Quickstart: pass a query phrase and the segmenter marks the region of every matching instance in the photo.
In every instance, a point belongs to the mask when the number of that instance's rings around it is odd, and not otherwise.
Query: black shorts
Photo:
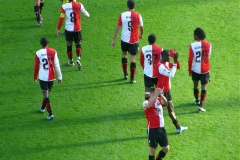
[[[168,92],[164,92],[164,96],[166,97],[167,101],[171,101],[172,99],[171,95],[170,90]]]
[[[82,31],[72,32],[65,30],[65,33],[66,41],[70,42],[75,41],[73,42],[77,43],[82,41],[82,37],[81,32]]]
[[[54,81],[45,81],[39,80],[40,84],[40,87],[43,91],[47,91],[48,89],[50,92],[53,86]]]
[[[192,73],[192,80],[195,81],[199,81],[200,80],[202,85],[207,84],[209,81],[210,83],[210,76],[208,71],[208,73],[200,74],[193,72]]]
[[[156,86],[157,82],[157,78],[153,78],[149,77],[144,74],[144,85],[146,88],[150,88]]]
[[[133,55],[136,55],[138,52],[139,45],[138,42],[133,44],[128,43],[121,41],[121,48],[123,52],[128,52]]]
[[[157,148],[158,143],[161,147],[165,147],[168,146],[168,139],[167,134],[164,128],[151,128],[147,130],[148,134],[148,138],[149,146],[153,148]]]

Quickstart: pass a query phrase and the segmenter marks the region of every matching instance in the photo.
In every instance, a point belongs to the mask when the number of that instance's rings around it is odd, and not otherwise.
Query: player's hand
[[[175,51],[176,53],[175,49],[171,48],[169,51],[170,53],[170,57],[173,58],[174,56]]]
[[[58,80],[58,84],[61,84],[62,82],[62,80]]]
[[[111,45],[113,46],[111,47],[115,47],[115,43],[116,45],[115,41],[112,41]]]
[[[192,73],[189,73],[189,76],[192,76]]]
[[[156,94],[161,95],[162,93],[162,89],[160,88],[156,88],[155,90]]]
[[[174,58],[174,63],[177,63],[178,59],[178,54],[179,56],[178,52],[175,52],[174,55],[173,60]]]
[[[144,37],[141,35],[139,35],[139,39],[142,39]]]
[[[56,30],[57,31],[57,35],[59,38],[60,34],[60,30]]]
[[[34,82],[37,83],[38,82],[37,79],[34,79]]]

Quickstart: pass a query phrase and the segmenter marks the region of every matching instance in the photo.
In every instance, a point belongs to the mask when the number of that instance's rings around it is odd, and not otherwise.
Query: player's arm
[[[40,64],[38,56],[35,54],[35,58],[34,71],[34,81],[37,82],[37,80],[39,69],[39,64]]]
[[[81,3],[81,13],[87,18],[91,17],[90,16],[90,15],[85,9],[83,5]]]
[[[209,49],[208,59],[209,58],[210,58],[212,51],[212,47],[210,42],[209,46],[210,44]]]
[[[192,73],[192,68],[193,56],[193,52],[190,44],[189,50],[188,63],[188,70],[190,77]]]
[[[142,17],[141,14],[139,18],[139,22],[140,30],[139,39],[142,39],[143,38],[143,34],[144,30]]]
[[[60,67],[59,58],[58,60],[57,52],[55,52],[54,62],[54,66],[58,76],[58,83],[61,83],[62,81],[62,75]]]
[[[64,20],[65,14],[65,12],[63,8],[61,8],[61,13],[59,18],[57,27],[56,32],[57,30],[57,35],[59,38],[60,34],[60,29]]]
[[[112,44],[111,44],[113,48],[115,46],[116,42],[115,42],[118,34],[121,27],[122,26],[117,26],[112,40]]]
[[[174,59],[173,57],[174,61],[174,64],[173,64],[171,72],[162,64],[160,65],[158,69],[159,73],[165,76],[172,78],[174,78],[175,72],[176,74],[177,64],[178,59],[178,55],[177,51],[174,55]]]
[[[168,104],[168,102],[166,98],[163,94],[160,94],[161,99],[161,103],[162,105],[167,106]]]
[[[156,88],[154,93],[153,97],[151,97],[148,103],[145,103],[143,107],[144,107],[144,109],[150,108],[154,103],[160,94],[161,94],[162,90],[160,88]]]

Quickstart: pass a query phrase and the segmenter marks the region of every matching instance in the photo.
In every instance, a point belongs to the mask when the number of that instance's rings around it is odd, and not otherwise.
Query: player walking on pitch
[[[39,79],[40,85],[43,95],[42,105],[40,109],[40,112],[45,112],[45,107],[50,115],[46,118],[51,121],[54,117],[51,107],[49,96],[51,89],[52,89],[55,78],[55,70],[56,70],[58,77],[58,84],[62,83],[62,75],[60,67],[59,61],[56,50],[53,49],[48,47],[48,42],[46,38],[42,37],[40,41],[41,46],[42,44],[42,49],[38,50],[35,55],[34,74],[34,82],[37,82],[37,76]]]
[[[207,111],[203,108],[203,104],[206,98],[207,90],[206,92],[206,87],[208,83],[210,80],[210,74],[209,76],[210,68],[210,63],[209,61],[211,54],[212,47],[210,43],[204,40],[206,36],[204,31],[200,28],[196,28],[193,35],[194,37],[195,42],[191,43],[189,49],[188,66],[188,70],[189,74],[192,78],[193,83],[194,87],[193,92],[195,99],[195,104],[199,105],[198,110],[198,112],[203,112]],[[200,80],[201,82],[201,93],[200,102],[199,99],[199,93],[198,84]]]
[[[43,6],[44,6],[44,0],[34,0],[34,11],[36,15],[37,25],[40,26],[42,25],[42,21],[43,19],[41,14]]]
[[[58,21],[57,29],[56,29],[58,38],[60,35],[60,29],[63,22],[65,16],[66,16],[65,27],[65,33],[67,48],[67,53],[69,61],[67,64],[70,66],[73,66],[74,64],[72,56],[72,41],[74,41],[75,42],[77,58],[76,62],[78,66],[78,69],[81,70],[82,68],[82,64],[80,63],[80,59],[82,55],[81,40],[82,42],[81,27],[81,19],[80,12],[83,13],[86,18],[89,18],[90,15],[89,14],[85,9],[83,5],[79,2],[75,2],[74,0],[68,0],[68,3],[63,4],[61,8],[61,13],[60,17]]]
[[[128,79],[128,68],[127,70],[128,62],[127,60],[128,52],[130,53],[130,59],[131,65],[130,63],[130,68],[131,76],[130,74],[131,80],[130,78],[131,83],[135,83],[137,81],[135,80],[136,66],[135,58],[138,51],[138,46],[139,48],[138,41],[140,39],[142,39],[143,35],[143,23],[142,16],[138,13],[134,11],[135,4],[134,0],[128,0],[127,3],[128,11],[121,13],[118,19],[118,23],[112,41],[112,46],[114,47],[116,43],[116,39],[119,31],[122,26],[121,42],[122,58],[122,67],[124,75],[124,79]],[[138,29],[140,26],[140,35]]]
[[[170,53],[168,50],[164,50],[161,52],[161,56],[160,61],[155,67],[155,70],[157,74],[157,77],[158,81],[156,87],[162,89],[165,97],[167,98],[168,103],[167,105],[169,117],[173,120],[172,121],[176,128],[176,132],[179,133],[180,133],[183,131],[188,129],[188,127],[180,126],[174,111],[174,106],[172,101],[171,92],[170,94],[171,84],[170,79],[174,77],[176,70],[180,68],[180,64],[178,60],[178,53],[174,51],[173,55],[174,63],[170,62]],[[173,68],[172,69],[170,73],[169,68]]]
[[[155,34],[151,34],[148,36],[148,40],[149,44],[145,46],[143,46],[140,52],[140,63],[143,69],[144,77],[145,95],[145,100],[149,99],[150,95],[150,89],[151,87],[155,87],[157,83],[157,76],[155,71],[154,70],[154,66],[158,63],[160,59],[160,55],[163,50],[163,48],[162,47],[155,44],[156,40],[156,38]]]

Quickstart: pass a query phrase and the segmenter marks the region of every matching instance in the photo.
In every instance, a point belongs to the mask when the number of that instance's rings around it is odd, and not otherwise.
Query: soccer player
[[[198,112],[203,112],[207,111],[203,108],[203,104],[206,98],[206,87],[208,83],[209,81],[210,83],[210,74],[209,76],[210,68],[210,63],[209,61],[211,53],[212,48],[210,43],[204,40],[206,36],[204,31],[200,28],[196,28],[193,35],[195,42],[191,43],[189,49],[188,66],[188,70],[189,74],[192,78],[193,84],[194,85],[193,92],[195,99],[195,104],[199,105],[198,110]],[[199,99],[199,93],[198,84],[200,80],[201,82],[201,91],[200,102]]]
[[[77,58],[76,62],[78,66],[78,69],[81,70],[82,68],[82,64],[80,63],[80,59],[82,55],[81,40],[82,42],[81,29],[81,19],[80,12],[83,13],[86,18],[89,18],[89,13],[87,12],[82,4],[73,0],[68,0],[68,3],[63,4],[61,8],[61,13],[60,17],[58,21],[57,29],[57,35],[59,38],[60,34],[60,29],[63,22],[65,16],[66,16],[65,27],[65,33],[67,48],[67,53],[69,61],[67,64],[70,66],[72,66],[74,65],[72,55],[72,41],[74,41],[75,42]]]
[[[174,106],[172,100],[172,98],[170,92],[171,86],[170,79],[174,77],[176,70],[180,68],[180,64],[178,60],[178,54],[175,50],[173,57],[174,61],[174,63],[170,62],[170,53],[168,50],[164,50],[161,52],[161,56],[160,61],[155,67],[155,73],[156,71],[158,81],[156,87],[162,89],[164,93],[164,95],[167,99],[168,103],[167,107],[168,109],[168,113],[172,121],[176,128],[176,132],[179,133],[180,133],[183,131],[188,129],[188,127],[180,126],[174,111]],[[173,68],[172,69],[170,73],[169,68]]]
[[[130,81],[131,83],[135,83],[136,81],[134,77],[135,77],[136,69],[136,64],[135,59],[136,55],[138,52],[138,46],[139,48],[138,41],[140,39],[142,39],[143,35],[143,23],[142,16],[138,13],[134,11],[135,4],[134,0],[128,0],[127,3],[128,11],[121,13],[118,19],[118,23],[112,41],[112,46],[114,47],[116,43],[116,39],[119,31],[122,26],[121,44],[122,56],[122,67],[124,75],[124,79],[128,79],[128,73],[127,69],[128,63],[127,59],[128,51],[130,54],[130,63],[131,61],[130,67],[131,77]],[[140,25],[140,35],[138,29]]]
[[[140,52],[140,63],[143,69],[144,77],[145,95],[145,100],[149,99],[150,95],[150,89],[151,87],[155,87],[157,83],[157,77],[155,72],[154,71],[154,66],[158,63],[160,59],[160,55],[163,50],[163,48],[162,47],[155,44],[156,40],[156,38],[155,34],[151,34],[148,36],[148,40],[149,44],[143,47],[142,48]]]
[[[34,11],[36,15],[37,25],[40,26],[42,25],[42,21],[43,19],[41,14],[43,6],[44,6],[44,0],[34,0]]]
[[[162,160],[166,155],[169,150],[169,147],[167,134],[164,127],[164,123],[163,110],[162,106],[167,104],[167,99],[161,94],[162,90],[158,88],[151,88],[150,91],[150,99],[143,102],[143,108],[145,109],[145,113],[147,121],[148,121],[147,126],[148,140],[150,149],[149,154],[149,160],[155,160],[155,152],[158,145],[159,144],[162,148],[160,152],[158,154],[156,160]]]
[[[50,115],[47,118],[47,120],[52,120],[54,117],[51,107],[49,96],[51,89],[52,89],[55,78],[55,71],[57,72],[58,78],[58,83],[61,84],[62,82],[62,75],[60,67],[59,61],[56,50],[53,49],[48,47],[48,40],[44,37],[42,37],[40,41],[41,46],[42,44],[42,49],[38,50],[35,55],[34,75],[34,82],[37,82],[37,76],[38,78],[40,83],[40,87],[42,91],[43,95],[42,105],[40,109],[41,113],[45,112],[45,107]]]

